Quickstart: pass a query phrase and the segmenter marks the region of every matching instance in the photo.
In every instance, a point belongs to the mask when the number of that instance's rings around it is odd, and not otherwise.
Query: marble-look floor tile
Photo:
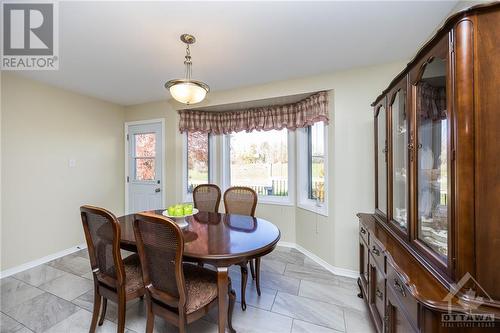
[[[12,277],[8,277],[0,280],[1,289],[0,296],[0,308],[3,312],[7,313],[6,311],[11,308],[15,307],[20,304],[37,296],[43,294],[43,291],[39,289],[29,285]]]
[[[261,287],[280,291],[292,294],[297,295],[300,283],[300,280],[295,278],[277,274],[264,271],[261,271],[260,276],[260,283]]]
[[[82,277],[89,280],[93,281],[93,272],[90,272],[86,273],[80,276]]]
[[[363,311],[366,306],[364,301],[356,296],[359,292],[357,287],[352,286],[347,288],[343,286],[326,284],[303,280],[301,283],[299,291],[299,296],[307,297],[326,302],[338,305],[356,310]]]
[[[344,310],[345,315],[346,327],[347,333],[375,333],[376,331],[373,325],[367,310],[365,307],[365,311],[362,312],[358,311],[354,311],[347,309]]]
[[[77,256],[87,259],[89,259],[89,254],[87,248],[85,248],[81,250],[76,252],[72,255]]]
[[[282,261],[274,260],[269,258],[263,257],[261,260],[261,265],[260,267],[261,271],[265,271],[278,274],[283,274],[285,270],[287,264]]]
[[[275,313],[250,306],[247,307],[246,311],[242,311],[240,303],[236,302],[233,313],[232,323],[235,330],[239,333],[277,333],[290,332],[293,320],[292,318]],[[218,308],[216,307],[210,311],[207,319],[216,324],[218,323]]]
[[[90,290],[94,287],[93,283],[90,280],[70,274],[65,273],[64,275],[57,278],[46,283],[41,285],[39,288],[53,294],[66,300],[71,301],[76,298]]]
[[[141,301],[131,304],[127,304],[126,317],[126,328],[134,332],[145,332],[147,320],[146,319],[146,307],[145,302]],[[217,326],[201,319],[187,326],[187,332],[213,333],[217,332]],[[159,316],[155,316],[154,333],[177,332],[178,330],[175,326]]]
[[[262,309],[266,310],[270,310],[274,301],[277,290],[266,288],[261,286],[261,297],[257,293],[255,281],[253,281],[250,276],[247,282],[245,297],[246,297],[246,304]],[[241,303],[241,282],[238,280],[233,280],[232,287],[236,293],[236,300]]]
[[[291,333],[335,333],[339,332],[339,331],[328,328],[303,321],[296,319],[294,319]]]
[[[85,274],[91,271],[89,258],[87,259],[77,256],[73,256],[68,256],[56,259],[48,263],[48,265],[54,268],[73,274],[80,276]]]
[[[275,249],[274,251],[266,255],[265,258],[273,260],[281,261],[281,262],[293,264],[298,264],[300,265],[304,263],[305,256],[301,253],[297,251],[291,251],[294,249],[288,249],[288,251],[280,250],[282,249],[278,250]]]
[[[24,327],[23,326],[23,325],[18,322],[17,321],[2,313],[0,313],[0,333],[12,333],[17,332]]]
[[[67,318],[61,321],[44,332],[45,333],[88,333],[91,324],[92,314],[86,310],[81,309]],[[105,320],[102,326],[97,326],[96,333],[115,333],[117,329],[116,324],[109,321]]]
[[[48,293],[44,293],[13,308],[9,308],[6,313],[8,315],[36,333],[42,332],[68,317],[77,311],[79,308],[71,303]]]
[[[279,292],[278,293],[271,311],[298,319],[330,328],[341,331],[345,331],[345,327],[343,310],[341,307],[331,304],[314,300],[307,298]]]
[[[286,276],[304,280],[313,281],[324,283],[332,284],[336,284],[335,275],[320,266],[314,266],[316,267],[301,265],[291,264],[287,264],[284,274]]]
[[[46,283],[65,274],[65,272],[45,264],[43,264],[22,272],[16,274],[12,277],[27,283],[33,286],[37,287],[44,283]]]

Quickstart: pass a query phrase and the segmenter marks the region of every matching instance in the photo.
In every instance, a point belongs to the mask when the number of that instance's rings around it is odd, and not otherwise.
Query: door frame
[[[162,165],[161,169],[162,177],[162,181],[160,185],[162,193],[162,205],[165,205],[166,201],[166,193],[165,189],[166,177],[166,158],[165,154],[166,150],[165,129],[165,118],[157,118],[153,119],[125,122],[124,125],[124,150],[125,154],[124,158],[125,166],[125,175],[124,179],[125,187],[125,214],[129,214],[129,182],[126,180],[129,175],[129,140],[126,139],[129,133],[129,127],[136,125],[144,125],[148,124],[161,123],[162,139],[162,147],[161,151],[162,157]]]

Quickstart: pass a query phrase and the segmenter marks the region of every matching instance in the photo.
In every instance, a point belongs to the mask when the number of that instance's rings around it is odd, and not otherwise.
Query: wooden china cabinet
[[[500,2],[476,6],[456,14],[448,19],[444,25],[374,102],[375,194],[375,212],[370,214],[359,213],[360,296],[366,300],[374,325],[378,332],[500,332]]]

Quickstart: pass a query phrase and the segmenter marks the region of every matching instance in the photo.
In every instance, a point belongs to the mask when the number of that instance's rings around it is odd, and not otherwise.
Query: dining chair
[[[94,308],[89,333],[95,332],[97,322],[101,327],[105,318],[108,299],[118,303],[118,321],[117,332],[124,332],[125,324],[126,302],[141,297],[145,294],[145,289],[143,284],[139,258],[137,254],[130,255],[122,260],[120,249],[120,226],[114,214],[102,208],[85,205],[80,208],[83,227],[87,244],[94,282]],[[101,312],[99,322],[98,321],[100,308]]]
[[[193,195],[194,207],[203,212],[211,212],[218,213],[219,205],[221,197],[221,193],[220,189],[217,185],[211,184],[202,184],[195,187],[193,191]]]
[[[248,187],[236,186],[227,189],[224,194],[224,203],[226,214],[231,214],[246,215],[254,217],[258,198],[257,193],[252,189]],[[261,296],[260,283],[260,257],[258,257],[253,260],[247,260],[239,264],[242,276],[241,287],[241,304],[242,310],[246,310],[246,287],[248,276],[248,264],[250,264],[251,276],[256,282],[256,287],[258,295]]]
[[[178,327],[181,333],[186,332],[186,325],[206,315],[212,307],[217,305],[218,297],[226,297],[226,295],[218,295],[217,272],[189,263],[183,263],[184,239],[180,227],[173,221],[165,217],[147,213],[135,214],[134,225],[134,232],[142,269],[143,282],[146,287],[147,320],[146,329],[147,333],[153,332],[155,315],[162,317]],[[229,287],[228,326],[231,332],[235,332],[232,326],[232,316],[236,295],[229,279]]]

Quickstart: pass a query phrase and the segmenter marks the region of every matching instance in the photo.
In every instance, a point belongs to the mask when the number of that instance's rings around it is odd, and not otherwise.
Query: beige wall
[[[123,132],[124,112],[123,107],[56,88],[4,72],[1,79],[1,145],[2,173],[1,200],[2,206],[1,271],[69,248],[84,242],[78,206],[88,203],[106,207],[118,214],[122,214],[124,209],[124,143]],[[76,159],[76,167],[69,168],[69,159]]]
[[[331,123],[329,133],[329,216],[325,217],[299,208],[275,205],[259,204],[257,210],[257,216],[265,218],[278,225],[282,233],[282,241],[297,243],[334,266],[353,270],[357,270],[357,220],[355,214],[361,211],[369,212],[373,210],[374,201],[373,170],[373,117],[370,104],[404,66],[403,61],[387,65],[363,68],[331,74],[278,82],[231,90],[210,93],[205,101],[195,107],[217,105],[262,99],[322,90],[331,90]],[[169,99],[169,102],[159,102],[127,107],[125,119],[129,121],[159,118],[165,118],[167,130],[166,140],[167,154],[167,205],[182,200],[181,186],[182,172],[182,138],[177,129],[178,120],[176,110],[185,107]]]

